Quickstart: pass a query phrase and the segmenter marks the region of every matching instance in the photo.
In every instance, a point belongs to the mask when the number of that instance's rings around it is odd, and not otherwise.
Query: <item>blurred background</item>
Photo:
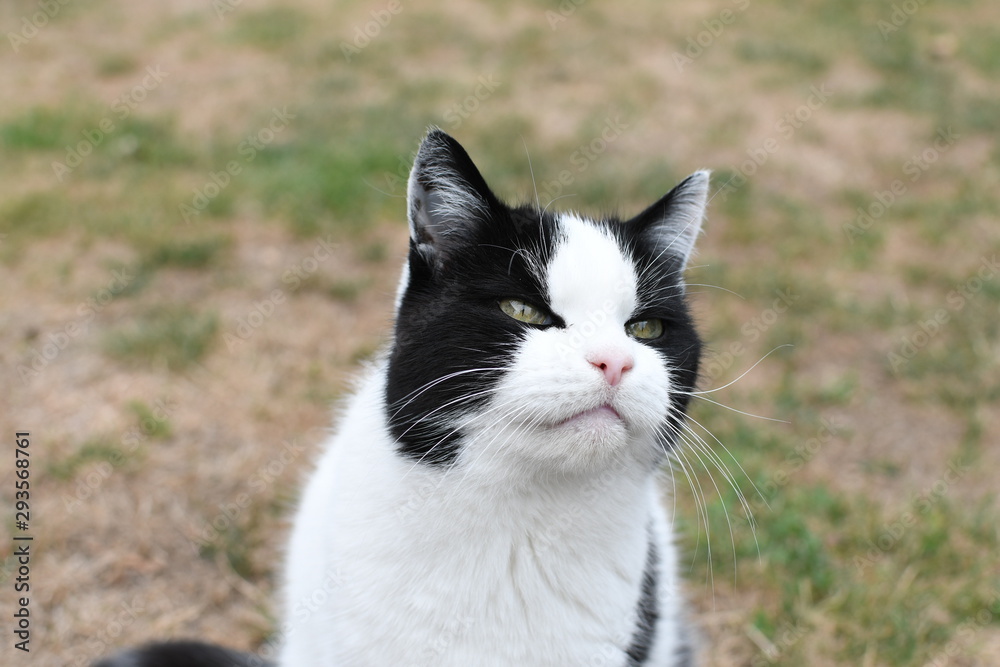
[[[289,509],[350,379],[387,338],[395,282],[406,249],[405,180],[412,155],[428,125],[438,125],[463,142],[495,190],[511,199],[535,197],[557,209],[636,213],[698,167],[715,170],[708,223],[689,276],[706,349],[701,389],[715,390],[693,406],[692,418],[706,445],[685,450],[674,474],[679,542],[706,665],[1000,665],[1000,560],[996,493],[1000,463],[1000,227],[997,222],[1000,166],[1000,6],[986,0],[927,3],[911,0],[720,0],[689,2],[442,2],[423,9],[406,0],[181,0],[153,3],[12,0],[2,3],[0,138],[0,421],[9,444],[16,430],[32,433],[32,653],[16,652],[6,631],[3,664],[82,665],[116,647],[164,637],[198,637],[265,653],[278,623],[275,595]],[[13,444],[6,445],[0,490],[6,532],[15,530]],[[0,540],[3,618],[14,612],[12,539]]]

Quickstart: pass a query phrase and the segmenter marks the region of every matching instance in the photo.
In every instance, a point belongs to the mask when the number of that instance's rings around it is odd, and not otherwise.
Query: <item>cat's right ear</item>
[[[418,150],[408,182],[408,217],[412,243],[421,256],[433,267],[440,268],[471,239],[476,226],[487,220],[498,203],[469,156],[458,142],[440,129],[432,128]]]

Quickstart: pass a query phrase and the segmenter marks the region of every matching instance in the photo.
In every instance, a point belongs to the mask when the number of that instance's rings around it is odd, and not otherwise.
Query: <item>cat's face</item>
[[[421,463],[517,466],[563,472],[593,468],[624,457],[656,464],[673,444],[696,377],[700,344],[688,313],[681,275],[701,224],[708,183],[707,173],[696,173],[645,212],[627,222],[539,212],[536,207],[510,208],[495,198],[458,142],[439,131],[430,133],[419,150],[409,185],[411,249],[398,296],[396,335],[389,363],[385,408],[401,454]]]

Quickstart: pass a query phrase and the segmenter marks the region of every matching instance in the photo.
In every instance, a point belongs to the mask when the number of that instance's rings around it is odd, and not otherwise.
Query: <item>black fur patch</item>
[[[533,266],[547,264],[554,241],[556,225],[553,216],[540,214],[534,207],[509,208],[490,191],[468,154],[452,137],[433,129],[421,144],[411,176],[409,214],[413,230],[408,261],[410,281],[399,306],[385,392],[387,422],[400,454],[429,465],[446,465],[455,461],[462,432],[462,415],[481,411],[505,371],[524,331],[523,326],[501,312],[498,301],[514,297],[536,304],[547,303],[545,286]]]
[[[504,314],[498,306],[500,299],[515,298],[543,306],[548,302],[546,287],[531,267],[526,254],[543,266],[548,263],[555,240],[556,223],[551,215],[540,216],[532,207],[512,209],[500,204],[492,208],[490,217],[465,232],[471,235],[461,251],[450,253],[443,265],[433,265],[411,242],[409,283],[398,312],[386,390],[386,410],[391,431],[403,455],[430,464],[451,464],[456,458],[461,429],[461,414],[481,410],[490,399],[489,391],[497,385],[517,348],[524,326]]]
[[[695,663],[695,651],[694,647],[695,641],[691,628],[684,622],[680,627],[679,645],[676,654],[676,661],[674,667],[693,667]]]
[[[655,542],[650,536],[646,565],[644,571],[640,596],[636,610],[637,624],[629,647],[626,652],[629,658],[628,667],[639,667],[646,664],[655,636],[656,626],[659,616],[659,611],[656,593],[658,578],[657,572],[659,563],[659,557]]]
[[[193,641],[153,642],[141,648],[128,650],[94,664],[93,667],[274,667],[274,664],[255,655],[233,651],[222,647]]]

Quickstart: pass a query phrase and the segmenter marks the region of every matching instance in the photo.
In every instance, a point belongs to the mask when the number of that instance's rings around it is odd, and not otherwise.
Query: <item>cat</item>
[[[550,212],[539,205],[508,206],[495,196],[462,146],[443,131],[432,128],[421,143],[407,184],[410,249],[396,293],[394,339],[363,376],[301,497],[291,536],[284,576],[284,621],[278,633],[280,667],[503,666],[679,667],[694,664],[694,638],[687,620],[671,527],[658,484],[664,466],[679,441],[697,376],[701,344],[690,314],[682,274],[694,248],[708,201],[709,172],[697,171],[639,215],[629,220]],[[165,643],[123,653],[101,667],[149,667],[164,665],[263,665],[263,659],[197,643]]]

